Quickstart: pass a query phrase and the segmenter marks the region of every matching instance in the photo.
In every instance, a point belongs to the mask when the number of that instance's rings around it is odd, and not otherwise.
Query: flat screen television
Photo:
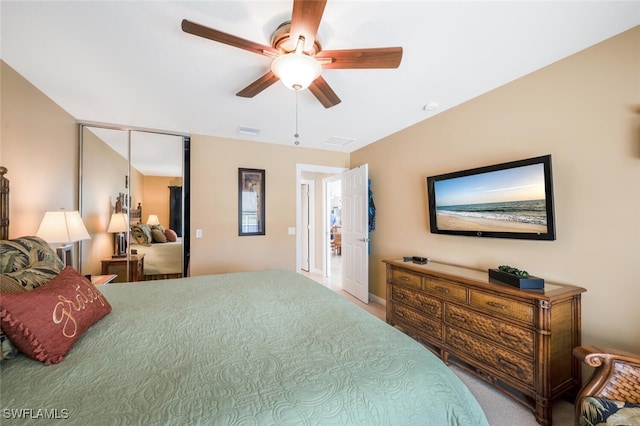
[[[427,177],[427,185],[430,228],[432,233],[470,236],[543,240],[555,240],[555,230],[551,155],[543,156]]]

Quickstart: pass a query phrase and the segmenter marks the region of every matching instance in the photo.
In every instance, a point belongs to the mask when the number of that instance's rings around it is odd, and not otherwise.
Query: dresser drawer
[[[442,324],[439,320],[427,317],[407,307],[397,304],[393,304],[393,313],[394,321],[402,326],[403,324],[432,337],[442,342]]]
[[[500,348],[485,341],[459,330],[448,327],[446,329],[446,343],[450,346],[483,363],[486,365],[520,381],[528,386],[534,387],[534,363],[529,359],[509,351]]]
[[[394,302],[400,302],[415,308],[429,315],[439,319],[442,318],[442,303],[438,300],[425,295],[403,287],[394,285],[392,288],[392,297]]]
[[[533,324],[534,314],[534,307],[533,305],[516,301],[475,290],[470,290],[470,304],[483,310],[503,315],[523,321],[529,324]]]
[[[405,271],[396,269],[391,269],[391,280],[395,282],[403,284],[414,288],[421,289],[422,287],[422,279],[420,275],[414,274],[410,272]]]
[[[452,282],[431,277],[425,277],[424,284],[424,290],[441,297],[443,297],[462,302],[466,302],[466,289],[464,286],[456,284]]]
[[[461,308],[452,304],[446,304],[444,317],[446,323],[478,334],[483,337],[502,345],[529,357],[533,357],[534,353],[534,333],[535,332],[511,325],[499,320]]]

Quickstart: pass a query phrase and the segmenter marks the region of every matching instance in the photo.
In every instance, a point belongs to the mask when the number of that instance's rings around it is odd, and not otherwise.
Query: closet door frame
[[[78,158],[78,191],[79,209],[93,239],[80,243],[79,256],[79,271],[85,274],[96,273],[96,266],[105,255],[105,238],[113,238],[111,234],[105,235],[109,217],[107,203],[115,204],[115,196],[120,192],[124,192],[128,202],[131,198],[131,168],[132,136],[143,132],[147,138],[154,135],[179,137],[182,143],[180,154],[182,174],[182,240],[183,244],[182,253],[182,266],[183,276],[188,276],[189,266],[190,238],[190,136],[182,133],[100,123],[90,122],[80,122],[78,132],[79,153]],[[85,178],[89,175],[103,172],[106,176],[110,170],[97,168],[84,157],[90,150],[85,148],[86,138],[85,131],[95,131],[91,134],[91,138],[95,137],[109,146],[108,142],[94,134],[108,134],[115,131],[122,137],[126,134],[126,147],[121,146],[118,153],[126,160],[126,172],[123,173],[124,168],[118,172],[125,175],[116,179],[120,182],[112,183],[114,188],[123,188],[123,191],[105,189],[105,194],[101,195],[99,202],[100,217],[94,212],[89,204],[97,200],[88,201],[86,195],[92,193],[91,182]],[[146,215],[153,212],[144,211],[144,202],[142,206],[144,217],[140,220],[145,221]],[[98,250],[91,245],[94,243],[99,244]],[[126,240],[129,241],[129,232],[127,231]],[[120,146],[125,143],[120,140]],[[135,208],[129,204],[128,208]],[[101,204],[104,197],[104,206]],[[86,271],[82,269],[92,269]]]

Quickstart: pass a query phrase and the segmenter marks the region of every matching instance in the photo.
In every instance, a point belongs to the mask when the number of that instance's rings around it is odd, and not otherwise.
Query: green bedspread
[[[466,386],[438,359],[412,339],[328,289],[296,273],[284,271],[260,271],[127,284],[112,284],[99,287],[113,307],[113,311],[86,332],[60,364],[46,366],[21,355],[1,365],[0,396],[2,424],[25,424],[8,419],[10,409],[57,410],[63,424],[215,425],[388,425],[487,425],[486,417]]]

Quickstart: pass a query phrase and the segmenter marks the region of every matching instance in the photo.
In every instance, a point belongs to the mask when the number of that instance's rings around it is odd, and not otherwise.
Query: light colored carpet
[[[474,395],[481,406],[491,426],[538,426],[533,412],[523,405],[507,396],[490,385],[462,370],[454,366],[450,366],[451,370],[465,383]],[[559,400],[554,403],[552,414],[552,422],[554,426],[567,426],[574,425],[574,405],[564,400]]]

